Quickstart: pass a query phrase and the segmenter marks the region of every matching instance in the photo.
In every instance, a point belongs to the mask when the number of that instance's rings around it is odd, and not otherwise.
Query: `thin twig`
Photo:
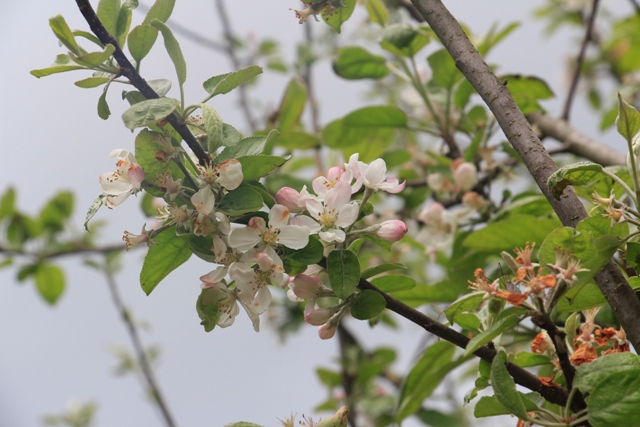
[[[593,28],[599,3],[599,0],[593,0],[591,13],[588,18],[585,32],[579,52],[575,62],[575,66],[569,90],[561,118],[568,122],[572,104],[580,77],[588,43],[589,43],[592,38]]]
[[[170,412],[166,402],[157,384],[154,374],[144,350],[137,328],[124,304],[114,277],[110,269],[106,267],[104,270],[109,289],[115,306],[127,328],[127,331],[133,344],[134,350],[140,367],[147,384],[147,386],[159,408],[161,412],[166,425],[169,427],[175,427],[176,425]]]
[[[454,60],[457,67],[469,81],[493,113],[508,140],[521,157],[528,170],[562,222],[565,226],[574,227],[583,219],[588,216],[585,208],[572,190],[568,186],[560,197],[556,199],[547,186],[548,178],[558,169],[513,99],[508,89],[495,75],[469,40],[458,22],[440,0],[413,0],[413,3],[439,38]],[[624,276],[613,261],[609,261],[595,277],[595,281],[628,335],[629,340],[636,350],[640,350],[640,302]]]
[[[27,251],[20,249],[11,249],[0,246],[0,253],[10,256],[21,256],[28,257],[40,260],[46,259],[50,259],[65,256],[85,254],[104,254],[112,252],[125,250],[125,244],[114,244],[102,247],[92,247],[80,246],[62,249],[50,252]]]
[[[178,23],[173,19],[169,19],[167,22],[171,21],[171,27],[173,32],[179,34],[185,38],[201,46],[212,50],[218,52],[224,53],[226,48],[216,41],[205,37],[198,33],[192,30],[188,27]],[[150,8],[140,3],[136,10],[143,12],[148,12]]]
[[[88,0],[76,0],[77,5],[81,13],[89,25],[92,31],[104,45],[110,44],[114,46],[115,50],[113,56],[121,68],[121,74],[128,78],[133,86],[137,88],[146,99],[157,99],[161,97],[149,86],[145,79],[141,77],[124,53],[113,36],[105,29]],[[200,164],[204,166],[212,160],[195,138],[187,126],[183,124],[174,112],[165,119],[178,132],[199,160]]]
[[[219,16],[223,29],[224,36],[227,42],[224,49],[229,57],[235,70],[236,71],[242,68],[240,61],[236,53],[235,46],[235,39],[231,27],[231,22],[226,10],[224,3],[224,0],[215,0]],[[257,129],[257,124],[251,112],[248,101],[246,86],[242,85],[238,87],[239,102],[244,115],[252,133]]]

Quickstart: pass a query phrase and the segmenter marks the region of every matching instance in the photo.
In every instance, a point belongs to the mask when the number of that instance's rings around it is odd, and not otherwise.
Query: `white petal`
[[[272,294],[267,286],[262,286],[257,293],[253,299],[252,303],[252,307],[253,311],[259,315],[265,312],[269,306],[272,300]]]
[[[231,230],[228,237],[229,245],[233,248],[243,251],[249,250],[262,241],[259,231],[255,229],[248,227],[242,227]]]
[[[229,267],[229,275],[235,282],[237,289],[248,294],[252,297],[258,291],[258,277],[254,271],[244,263],[236,262]]]
[[[221,266],[207,274],[200,277],[200,280],[208,284],[218,283],[226,276],[227,272],[227,267]]]
[[[320,239],[324,241],[329,243],[333,242],[337,242],[339,243],[345,241],[346,235],[343,230],[335,229],[331,229],[324,232],[320,232],[319,235]]]
[[[269,226],[273,228],[277,228],[282,229],[288,224],[290,213],[289,209],[285,205],[275,204],[271,209],[269,213]]]
[[[291,225],[303,226],[308,228],[310,230],[310,234],[317,234],[317,232],[321,230],[320,224],[311,218],[305,215],[300,215],[291,219],[290,222]]]
[[[311,199],[307,200],[305,204],[308,212],[314,219],[319,220],[322,213],[324,213],[324,207],[323,203],[316,199]]]
[[[368,167],[364,175],[367,182],[373,186],[377,186],[379,184],[384,181],[387,168],[384,160],[379,158],[373,161]]]
[[[328,187],[324,184],[329,181],[323,176],[319,176],[312,181],[312,187],[316,194],[321,197],[324,197],[328,191]]]
[[[338,218],[335,224],[339,227],[345,228],[349,226],[355,222],[358,216],[359,208],[356,202],[352,202],[343,206],[340,209],[338,213]]]
[[[289,225],[282,228],[279,237],[279,242],[285,246],[292,249],[299,249],[304,248],[308,244],[309,240],[309,236],[310,232],[308,227],[303,226],[293,225]]]
[[[243,179],[242,165],[238,160],[234,159],[230,159],[222,163],[219,167],[219,172],[220,174],[217,181],[220,185],[228,190],[234,190],[242,183]]]
[[[198,213],[202,215],[209,215],[213,211],[215,203],[215,197],[210,187],[208,186],[201,189],[197,192],[191,197],[191,202],[194,206]]]
[[[351,186],[345,182],[339,181],[327,194],[325,201],[325,210],[337,209],[336,210],[343,206],[344,204],[348,203],[352,195],[351,190]]]

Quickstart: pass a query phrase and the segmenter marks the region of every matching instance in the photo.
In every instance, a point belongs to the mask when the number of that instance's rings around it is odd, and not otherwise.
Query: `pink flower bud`
[[[305,322],[310,324],[314,326],[319,326],[324,324],[328,322],[331,316],[335,313],[329,308],[318,308],[320,309],[315,309],[305,313]]]
[[[334,336],[337,329],[337,322],[334,324],[330,323],[326,323],[319,327],[318,332],[319,337],[324,340],[330,339]]]
[[[300,193],[294,189],[289,187],[283,187],[276,193],[275,198],[276,202],[287,207],[291,213],[301,213],[305,208],[303,200],[302,202],[302,197]]]
[[[442,215],[446,208],[440,203],[436,202],[431,204],[420,212],[418,219],[428,225],[436,225],[440,223],[442,219]]]
[[[391,242],[395,242],[403,238],[406,233],[407,233],[408,229],[406,225],[403,221],[399,220],[387,220],[380,224],[380,228],[376,231],[376,235],[382,239]]]
[[[465,192],[471,190],[478,183],[477,170],[474,164],[467,162],[461,162],[455,169],[453,175],[455,184],[456,184],[460,192]]]
[[[324,287],[319,277],[300,274],[290,279],[289,287],[298,298],[306,300],[314,299],[320,296],[324,292]]]
[[[138,163],[132,163],[128,169],[127,173],[128,175],[129,181],[135,191],[140,191],[143,180],[144,182],[145,174],[143,169]]]

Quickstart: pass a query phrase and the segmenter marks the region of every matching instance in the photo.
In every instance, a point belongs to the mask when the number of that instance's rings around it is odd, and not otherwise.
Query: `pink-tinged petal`
[[[223,261],[227,254],[227,243],[218,235],[213,235],[213,244],[211,249],[216,256],[216,262]]]
[[[369,165],[365,173],[365,181],[369,183],[372,186],[376,186],[384,181],[387,169],[385,161],[382,159],[376,159]]]
[[[235,282],[237,289],[252,296],[258,291],[258,281],[259,279],[253,269],[252,269],[244,263],[236,262],[229,267],[229,275]]]
[[[380,223],[380,228],[376,231],[376,235],[382,239],[391,242],[395,242],[403,238],[406,233],[407,233],[408,229],[406,225],[403,221],[399,220],[388,220]]]
[[[289,248],[294,249],[301,249],[308,245],[309,239],[310,230],[305,226],[289,225],[282,228],[279,237],[279,243]]]
[[[380,184],[378,186],[379,189],[390,193],[395,194],[400,192],[404,189],[406,185],[406,181],[403,181],[400,185],[397,178],[389,178],[384,181]]]
[[[221,266],[213,270],[207,274],[200,277],[200,280],[208,284],[212,284],[220,282],[226,276],[227,272],[227,267]]]
[[[249,221],[247,226],[261,234],[264,233],[267,229],[266,223],[264,219],[261,217],[252,217]]]
[[[218,166],[219,176],[217,179],[217,181],[220,185],[228,190],[234,190],[242,183],[243,179],[242,165],[238,160],[234,159],[230,159],[223,162]]]
[[[360,162],[358,161],[359,153],[354,153],[356,154],[351,155],[347,164],[345,164],[345,169],[351,172],[354,179],[358,179],[359,178],[361,174],[360,170],[359,165]]]
[[[318,220],[322,217],[320,215],[324,213],[324,208],[323,203],[316,199],[310,199],[306,201],[306,208],[308,212],[314,219]]]
[[[241,251],[245,251],[250,249],[262,241],[259,230],[254,229],[249,227],[242,227],[231,230],[228,237],[229,246],[237,249]]]
[[[325,196],[329,189],[327,183],[328,183],[328,179],[327,178],[323,176],[319,176],[312,181],[312,187],[314,191],[318,196],[323,197]]]
[[[318,233],[320,239],[328,243],[336,242],[340,243],[344,241],[346,237],[345,231],[338,229],[331,229],[326,231]]]
[[[340,181],[328,192],[325,198],[325,209],[327,210],[338,209],[347,203],[348,203],[351,198],[351,186],[345,182]]]
[[[280,270],[274,270],[274,271],[271,278],[274,282],[284,289],[287,285],[289,281],[289,275]]]
[[[275,204],[271,209],[269,213],[269,226],[273,229],[283,229],[288,224],[290,213],[289,209],[285,206],[277,204]]]
[[[337,322],[333,324],[329,322],[319,327],[318,332],[319,337],[324,340],[330,339],[334,336],[337,329]]]
[[[210,187],[208,186],[201,189],[197,192],[191,197],[191,202],[199,214],[207,216],[213,211],[215,203],[215,197]]]
[[[301,204],[301,194],[293,188],[287,187],[283,187],[275,194],[275,199],[278,204],[286,206],[292,213],[301,213],[304,209],[304,204]]]
[[[255,255],[255,260],[258,265],[258,266],[261,271],[266,272],[272,270],[275,266],[273,260],[268,254],[264,253],[259,253]]]
[[[140,165],[136,163],[132,163],[127,172],[128,174],[128,179],[132,186],[135,191],[140,191],[142,183],[145,177],[145,173],[143,169]]]
[[[259,315],[265,312],[268,308],[272,300],[272,294],[267,286],[262,286],[258,291],[252,301],[252,310]]]
[[[356,202],[352,202],[341,207],[338,213],[338,218],[335,225],[344,229],[354,223],[357,219],[359,211],[359,207]]]
[[[318,222],[311,218],[305,215],[300,215],[291,219],[290,222],[291,225],[302,226],[306,227],[310,230],[310,234],[316,234],[322,228]]]

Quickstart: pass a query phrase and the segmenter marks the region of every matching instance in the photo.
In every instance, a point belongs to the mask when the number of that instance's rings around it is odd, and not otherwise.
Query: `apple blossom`
[[[316,326],[320,326],[328,322],[333,315],[340,309],[336,306],[324,308],[317,308],[315,301],[315,299],[310,299],[307,303],[305,307],[304,314],[304,318],[305,322],[311,325]]]
[[[335,335],[337,328],[338,322],[333,323],[330,321],[319,327],[318,332],[319,337],[324,340],[330,339]]]
[[[453,172],[453,178],[459,192],[464,192],[469,191],[477,185],[478,181],[477,171],[476,167],[473,163],[467,162],[454,162],[452,166]]]
[[[165,197],[172,201],[174,201],[177,196],[180,192],[182,188],[181,184],[183,179],[174,180],[169,171],[158,178],[158,184],[161,190],[165,191]]]
[[[102,174],[99,179],[103,191],[106,196],[104,199],[104,205],[111,209],[120,204],[130,196],[128,195],[134,194],[140,191],[142,183],[145,177],[144,171],[132,153],[124,149],[116,149],[109,154],[109,158],[119,157],[115,171]]]
[[[205,290],[202,297],[202,303],[205,305],[216,303],[218,307],[218,318],[217,325],[223,328],[230,326],[234,323],[235,318],[239,313],[238,301],[242,305],[252,322],[255,331],[259,332],[259,315],[251,307],[248,295],[244,295],[236,290],[229,289],[222,281],[226,273],[226,268],[219,268],[205,275],[200,277],[201,282],[201,288]]]
[[[400,192],[405,188],[406,182],[400,183],[397,178],[386,178],[387,167],[385,161],[379,158],[375,160],[368,165],[362,162],[358,162],[358,167],[363,185],[367,188],[373,191],[378,191],[380,190],[395,194]]]
[[[378,237],[384,240],[391,242],[395,242],[403,238],[406,233],[407,233],[408,229],[406,225],[403,221],[399,220],[388,220],[379,224],[379,228],[375,232]]]
[[[149,246],[156,245],[150,240],[149,231],[145,229],[146,223],[142,228],[141,234],[137,235],[127,231],[125,231],[122,239],[126,242],[125,247],[126,251],[128,251],[140,244],[145,243]]]
[[[312,197],[307,190],[306,185],[305,185],[300,192],[292,188],[288,187],[284,187],[279,190],[275,195],[275,199],[277,203],[286,207],[290,210],[291,213],[300,213],[304,211],[306,207],[305,204],[308,199]]]
[[[312,187],[319,199],[325,199],[327,192],[333,188],[337,182],[345,182],[350,185],[354,178],[354,174],[350,168],[346,170],[336,166],[329,169],[327,173],[327,177],[319,176],[312,181]],[[360,188],[360,184],[356,186],[352,187],[352,193],[356,192]]]
[[[294,298],[293,301],[306,300],[317,298],[325,293],[328,289],[324,287],[321,280],[316,276],[312,276],[304,274],[299,274],[296,276],[291,278],[289,282],[289,288],[292,292]]]
[[[310,231],[305,225],[289,225],[290,210],[283,205],[275,204],[269,213],[269,221],[268,228],[265,220],[261,217],[254,217],[250,219],[247,226],[231,230],[228,240],[230,246],[239,250],[244,251],[248,250],[258,245],[261,247],[266,246],[274,246],[281,244],[292,249],[299,249],[303,248],[308,244]]]
[[[200,173],[200,177],[203,182],[210,185],[217,184],[228,190],[235,190],[242,182],[243,178],[242,165],[237,159],[229,159],[219,164],[208,163],[206,166],[198,166]]]

